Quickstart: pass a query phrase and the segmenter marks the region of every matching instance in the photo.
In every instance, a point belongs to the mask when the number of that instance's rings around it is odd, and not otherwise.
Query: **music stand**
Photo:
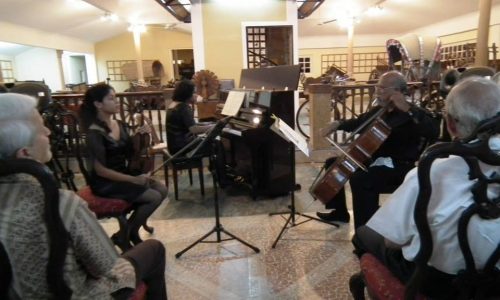
[[[214,193],[215,227],[193,243],[175,255],[176,259],[199,243],[220,243],[220,242],[234,239],[238,241],[258,253],[261,251],[256,247],[250,244],[233,234],[224,229],[220,221],[219,205],[218,198],[217,172],[216,167],[217,152],[215,138],[221,134],[222,130],[229,121],[230,117],[228,117],[217,122],[217,123],[208,133],[202,142],[193,150],[187,154],[187,157],[191,157],[197,153],[202,147],[208,143],[211,143],[211,152],[209,156],[210,162],[210,170],[213,179]],[[213,233],[216,233],[217,239],[216,241],[203,241]],[[221,233],[224,233],[231,238],[221,239]]]
[[[272,245],[273,250],[283,235],[286,229],[292,228],[312,220],[318,221],[327,224],[334,226],[338,228],[339,226],[338,224],[326,221],[297,211],[295,205],[295,195],[296,179],[295,156],[295,144],[286,136],[282,133],[277,128],[273,126],[272,129],[280,136],[288,142],[288,150],[290,157],[290,163],[292,175],[291,185],[289,191],[291,203],[288,207],[289,211],[269,213],[269,216],[278,215],[289,215],[286,221],[277,237]],[[307,218],[303,222],[296,223],[295,215]],[[284,122],[278,119],[274,122]]]

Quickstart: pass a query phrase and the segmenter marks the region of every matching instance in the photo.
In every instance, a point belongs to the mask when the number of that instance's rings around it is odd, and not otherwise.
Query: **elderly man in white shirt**
[[[420,247],[420,240],[413,213],[419,189],[417,167],[408,173],[402,185],[393,193],[391,197],[364,226],[358,228],[353,239],[353,243],[359,256],[367,252],[371,253],[390,269],[393,274],[403,282],[408,281],[415,268],[413,261]],[[448,280],[460,270],[465,268],[465,261],[461,253],[457,236],[457,225],[461,214],[474,200],[470,189],[475,182],[470,180],[468,174],[469,168],[463,159],[457,156],[436,160],[431,167],[431,175],[432,193],[428,210],[428,219],[434,242],[434,249],[428,264],[434,268],[433,286],[446,285],[439,283],[439,279]],[[500,86],[489,80],[477,77],[464,79],[454,87],[446,99],[446,119],[449,133],[456,138],[463,138],[469,136],[481,121],[491,118],[500,112]],[[500,242],[500,220],[484,220],[476,216],[471,219],[468,229],[469,242],[477,268],[481,269]],[[500,172],[500,167],[481,164],[482,172],[487,176]],[[492,136],[489,143],[491,149],[500,151],[500,136]],[[500,195],[500,187],[488,189],[489,198]]]

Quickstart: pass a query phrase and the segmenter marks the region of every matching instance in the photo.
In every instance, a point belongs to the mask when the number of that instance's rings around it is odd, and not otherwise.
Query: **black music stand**
[[[326,221],[297,211],[295,205],[295,201],[296,179],[295,156],[295,145],[287,137],[282,134],[277,130],[274,131],[283,138],[288,141],[288,150],[290,157],[290,163],[292,170],[292,177],[291,184],[289,192],[291,200],[291,203],[288,207],[289,211],[269,213],[269,216],[278,215],[289,215],[286,221],[276,239],[272,245],[273,250],[275,248],[278,242],[284,234],[285,230],[313,220],[317,221],[334,226],[338,228],[339,226],[338,224]],[[304,221],[297,223],[295,217],[297,215],[306,218]]]
[[[185,156],[191,157],[197,153],[202,147],[208,143],[211,143],[211,152],[209,156],[210,162],[209,167],[213,178],[214,194],[215,224],[212,230],[211,230],[196,241],[175,255],[176,259],[199,243],[220,243],[220,242],[234,239],[238,241],[258,253],[261,251],[256,247],[246,242],[240,238],[224,229],[220,221],[219,205],[218,198],[217,172],[216,167],[217,152],[215,138],[221,134],[222,130],[229,121],[230,117],[228,117],[217,122],[217,123],[208,133],[201,143],[194,149]],[[218,239],[214,241],[203,241],[213,233],[216,233]],[[221,233],[224,233],[231,238],[221,239]]]

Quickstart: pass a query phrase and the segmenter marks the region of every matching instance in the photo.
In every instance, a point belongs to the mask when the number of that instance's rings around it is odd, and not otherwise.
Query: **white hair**
[[[37,104],[37,100],[30,96],[13,93],[6,93],[4,94],[0,94],[0,159],[9,158],[15,156],[16,151],[32,144],[36,131],[36,129],[33,123],[33,114]]]
[[[453,118],[456,122],[457,133],[460,138],[464,138],[470,135],[481,121],[491,118],[500,112],[500,87],[492,81],[482,77],[467,77],[454,86],[446,98],[446,110],[448,115]]]

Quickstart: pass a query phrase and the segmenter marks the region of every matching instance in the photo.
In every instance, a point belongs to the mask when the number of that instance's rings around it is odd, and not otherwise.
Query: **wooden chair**
[[[415,259],[416,269],[410,281],[405,285],[392,275],[388,269],[371,254],[364,254],[360,259],[361,272],[352,276],[349,283],[353,299],[364,299],[364,288],[366,287],[370,296],[374,299],[427,299],[420,292],[436,288],[432,283],[424,280],[430,276],[432,269],[427,265],[433,250],[433,240],[427,216],[427,210],[432,192],[430,178],[431,165],[436,159],[453,155],[462,156],[469,167],[469,178],[476,181],[471,190],[475,201],[461,213],[457,228],[457,234],[462,254],[465,260],[466,267],[451,278],[456,293],[452,295],[437,295],[449,299],[498,299],[500,295],[500,272],[495,268],[500,259],[500,244],[493,253],[482,270],[476,269],[467,234],[467,230],[470,219],[474,216],[490,220],[500,218],[500,197],[489,199],[487,193],[488,186],[500,184],[500,177],[497,173],[493,178],[489,178],[480,170],[479,161],[496,166],[500,166],[500,156],[489,148],[488,141],[491,136],[500,133],[500,115],[478,126],[472,136],[464,141],[436,144],[425,151],[419,163],[419,193],[415,207],[414,216],[421,242],[419,251]]]
[[[194,168],[198,169],[199,178],[201,195],[204,196],[205,194],[204,188],[203,161],[203,156],[194,156],[190,158],[184,157],[186,156],[183,156],[172,159],[169,163],[165,172],[166,176],[168,176],[168,166],[172,169],[172,174],[174,189],[175,200],[178,200],[178,172],[182,170],[188,170],[189,179],[190,181],[190,185],[193,185],[192,170]],[[168,151],[164,151],[165,159],[170,159],[172,156]]]
[[[45,203],[51,202],[58,204],[59,202],[59,196],[58,187],[54,176],[45,166],[33,160],[25,159],[18,159],[20,160],[5,161],[1,161],[0,176],[5,176],[20,173],[26,173],[36,178],[43,188]],[[2,243],[0,243],[0,299],[8,299],[8,293],[10,285],[12,281],[13,273],[12,267],[7,253]],[[144,282],[140,282],[130,299],[133,300],[141,300],[145,299],[148,286]],[[48,274],[51,278],[58,277],[56,280],[64,280],[62,276],[51,274],[50,273],[56,271],[51,268],[51,262],[58,258],[53,258],[52,249],[51,250],[47,270]],[[60,295],[59,291],[50,291],[56,295]],[[60,212],[59,211],[58,207],[54,207],[56,213]],[[55,284],[55,286],[59,287],[63,286],[60,284]],[[66,255],[66,250],[62,253],[62,255]],[[51,210],[46,208],[46,211]]]

